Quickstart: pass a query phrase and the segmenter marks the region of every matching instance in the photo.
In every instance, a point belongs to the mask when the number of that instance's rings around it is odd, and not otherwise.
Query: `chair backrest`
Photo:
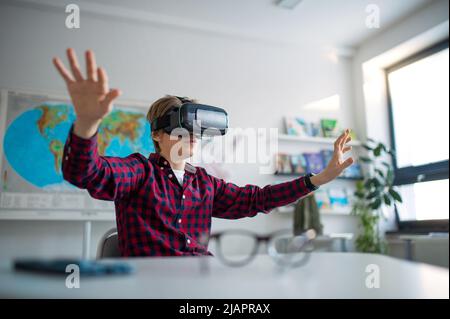
[[[110,258],[114,258],[121,257],[121,256],[118,243],[118,236],[117,229],[115,228],[111,228],[113,229],[108,230],[102,237],[99,242],[97,250],[97,259]]]

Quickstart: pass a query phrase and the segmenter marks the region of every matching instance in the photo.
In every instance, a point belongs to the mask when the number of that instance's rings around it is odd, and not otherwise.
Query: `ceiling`
[[[78,4],[81,12],[88,12],[109,17],[114,16],[122,20],[161,24],[216,34],[260,40],[276,43],[285,43],[305,46],[312,44],[344,50],[356,48],[365,40],[373,36],[425,6],[438,0],[303,0],[292,10],[286,9],[276,5],[279,0],[125,0],[75,0],[71,2]],[[53,0],[4,0],[13,4],[26,4],[36,6],[46,6],[60,9],[65,7],[67,1]],[[375,3],[380,13],[380,29],[371,29],[366,27],[367,6]]]
[[[363,41],[429,3],[434,0],[304,0],[293,10],[284,9],[275,5],[277,0],[129,0],[89,0],[90,4],[120,7],[130,13],[134,11],[138,12],[141,17],[147,14],[160,22],[169,21],[180,26],[240,36],[251,37],[272,41],[280,41],[299,44],[317,43],[322,45],[346,47],[356,47]],[[365,26],[365,21],[367,16],[366,9],[367,4],[376,4],[380,10],[380,29],[370,29]]]

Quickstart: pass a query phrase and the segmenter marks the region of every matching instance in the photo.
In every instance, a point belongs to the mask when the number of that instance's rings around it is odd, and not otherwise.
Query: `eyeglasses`
[[[210,238],[215,240],[218,258],[225,264],[229,266],[236,267],[244,266],[250,263],[257,255],[260,250],[261,244],[266,244],[268,253],[279,266],[286,267],[297,267],[301,266],[307,262],[314,248],[313,243],[317,233],[311,229],[298,236],[293,236],[291,231],[282,230],[264,236],[245,230],[229,230],[212,234]]]

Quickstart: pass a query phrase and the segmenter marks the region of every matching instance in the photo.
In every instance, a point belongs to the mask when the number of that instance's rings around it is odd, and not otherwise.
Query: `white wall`
[[[56,55],[62,56],[66,47],[72,46],[80,53],[89,47],[95,51],[99,64],[107,69],[113,87],[120,87],[124,93],[123,99],[151,101],[166,94],[188,95],[199,99],[204,102],[225,107],[229,113],[233,127],[282,127],[282,117],[286,114],[299,114],[301,105],[339,93],[342,102],[341,109],[337,114],[344,126],[355,127],[351,88],[351,61],[345,59],[337,62],[330,59],[322,48],[311,46],[306,43],[304,47],[290,47],[279,44],[183,30],[171,27],[126,21],[82,12],[81,29],[69,30],[64,27],[65,11],[38,6],[0,4],[0,87],[19,89],[29,89],[59,93],[65,92],[65,87],[51,64],[51,58]],[[5,258],[24,255],[80,255],[82,227],[79,222],[60,222],[4,221],[0,222],[0,255]],[[273,214],[237,221],[215,221],[214,228],[233,227],[242,227],[264,232],[291,226],[291,217]],[[276,181],[275,176],[259,175],[257,165],[236,164],[229,167],[233,171],[230,180],[239,184],[254,183],[262,186]],[[329,216],[324,218],[326,232],[356,232],[356,223],[353,217]],[[99,238],[114,223],[98,222],[93,224],[92,252]]]

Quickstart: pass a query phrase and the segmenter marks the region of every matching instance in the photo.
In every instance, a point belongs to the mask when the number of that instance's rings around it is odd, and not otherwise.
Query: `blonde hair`
[[[160,117],[164,115],[173,107],[179,107],[183,104],[179,98],[175,96],[169,95],[165,95],[167,96],[161,98],[156,101],[151,105],[146,117],[150,125],[155,119]],[[152,138],[156,151],[158,154],[161,150],[159,145],[157,141]],[[193,99],[184,97],[182,98],[188,102],[194,103],[197,102]]]

